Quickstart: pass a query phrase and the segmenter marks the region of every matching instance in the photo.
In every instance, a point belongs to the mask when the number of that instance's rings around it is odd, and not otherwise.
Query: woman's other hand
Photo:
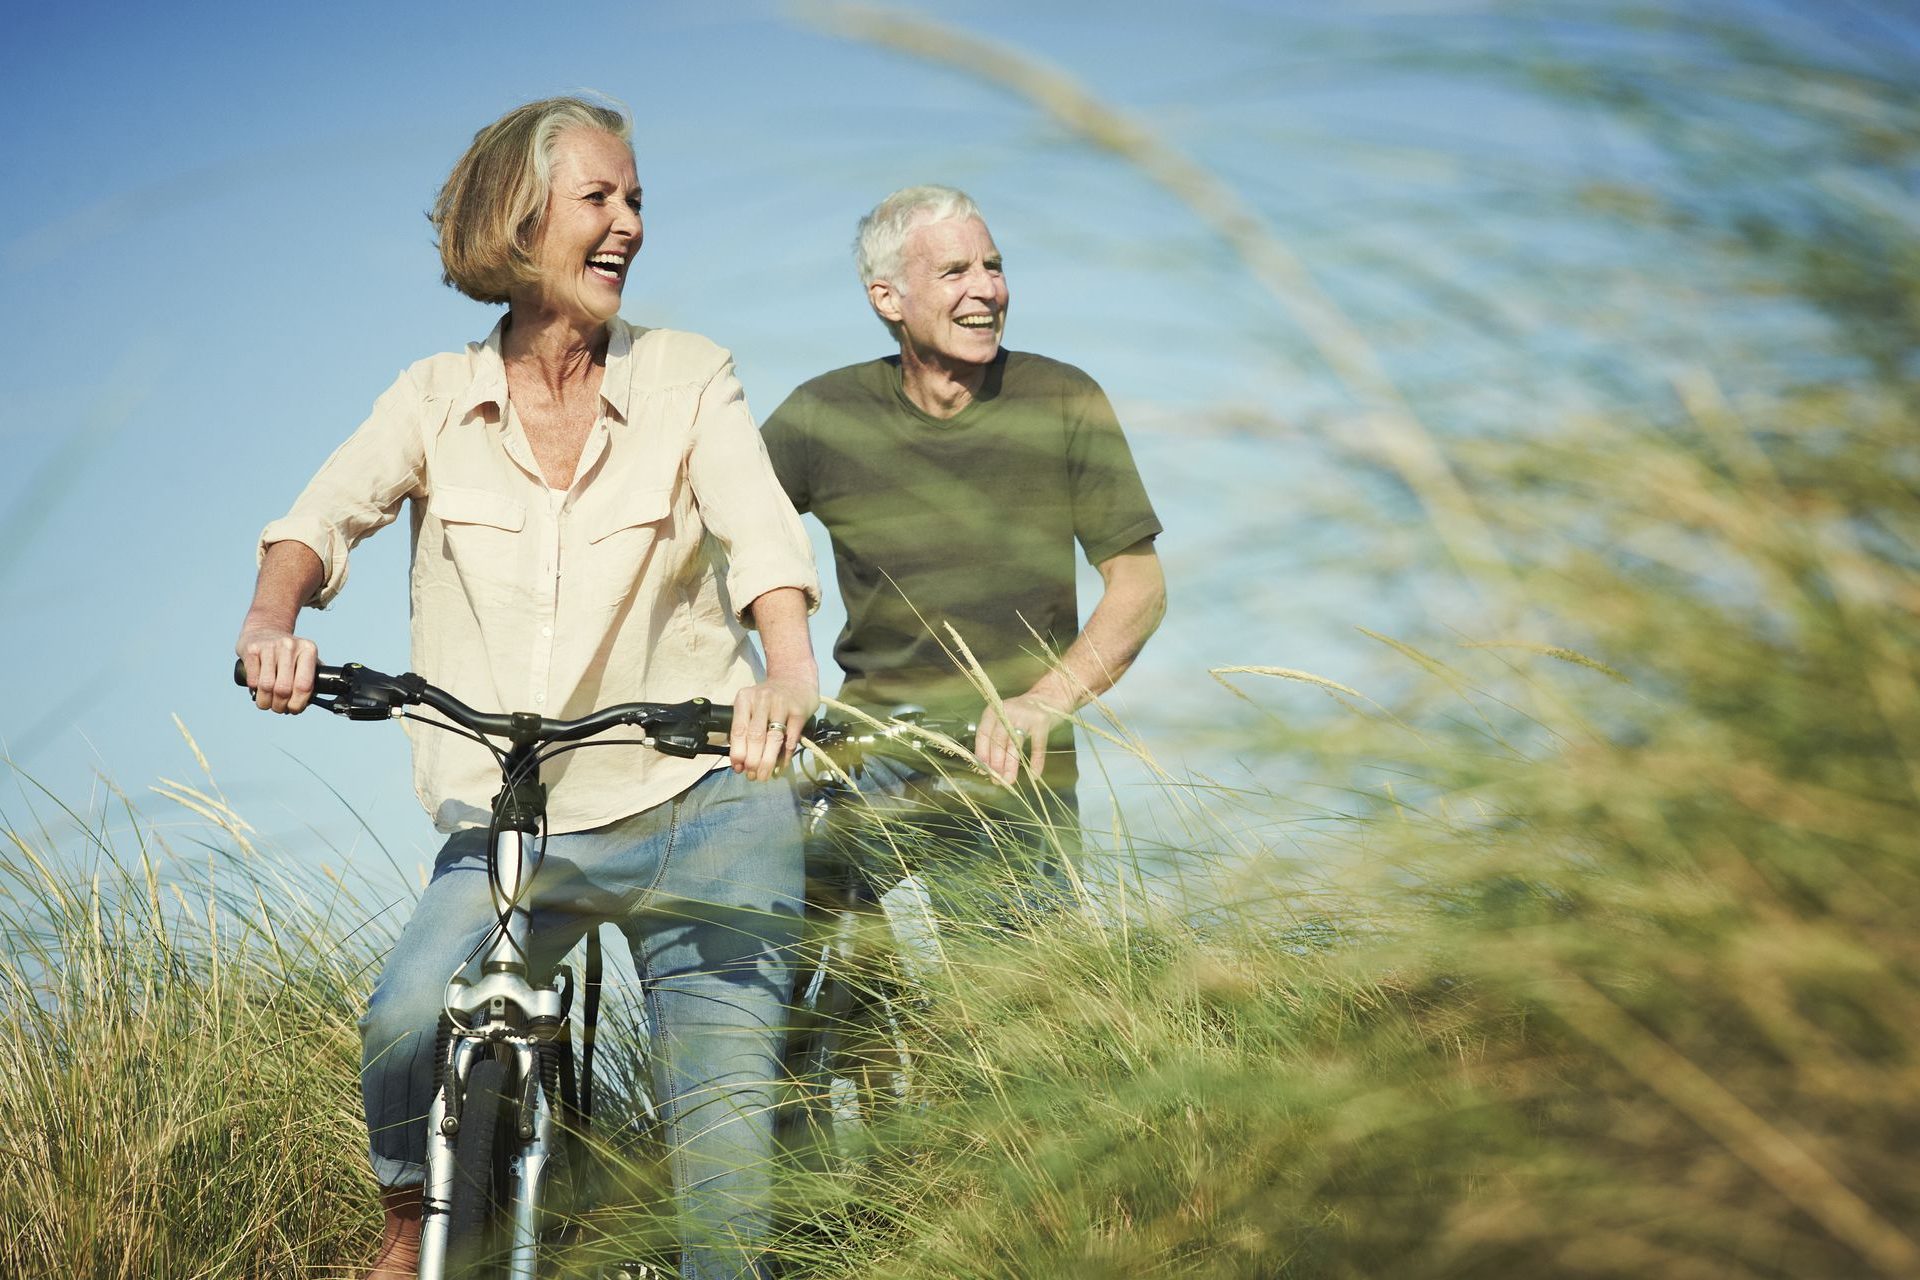
[[[259,708],[285,714],[298,714],[311,702],[318,662],[317,646],[312,641],[294,634],[292,628],[302,604],[313,597],[325,574],[319,556],[301,542],[277,541],[266,547],[253,599],[236,644],[236,653],[244,663],[247,683]]]
[[[736,695],[729,743],[731,768],[755,781],[769,780],[791,755],[819,701],[816,682],[808,678],[770,676],[763,682],[744,688]]]
[[[731,767],[757,781],[765,781],[789,758],[799,741],[807,720],[819,706],[817,666],[813,658],[807,629],[808,597],[796,587],[777,587],[758,596],[748,605],[765,653],[767,674],[762,682],[741,690],[735,698],[733,723],[729,741]]]

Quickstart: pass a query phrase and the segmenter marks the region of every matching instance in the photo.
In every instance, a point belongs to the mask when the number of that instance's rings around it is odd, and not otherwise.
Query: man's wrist
[[[1063,718],[1072,714],[1082,704],[1082,700],[1066,690],[1061,682],[1051,676],[1045,677],[1020,696],[1022,700],[1032,702],[1056,717]]]

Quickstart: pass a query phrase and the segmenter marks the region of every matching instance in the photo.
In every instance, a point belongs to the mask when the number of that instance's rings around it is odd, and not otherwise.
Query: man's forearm
[[[1104,590],[1084,629],[1054,668],[1033,685],[1026,695],[1068,714],[1110,690],[1132,664],[1164,616],[1166,604],[1164,576],[1152,543],[1146,540],[1099,564]]]

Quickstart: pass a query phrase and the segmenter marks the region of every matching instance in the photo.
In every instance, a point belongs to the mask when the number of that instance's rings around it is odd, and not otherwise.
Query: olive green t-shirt
[[[796,508],[819,517],[831,536],[839,584],[848,617],[834,653],[846,676],[840,699],[879,713],[910,702],[944,717],[976,715],[984,702],[967,675],[951,627],[1003,697],[1025,692],[1079,633],[1073,544],[1095,565],[1161,530],[1113,410],[1097,383],[1073,366],[1032,354],[1002,351],[973,401],[950,420],[934,418],[913,405],[903,390],[898,356],[834,370],[797,388],[766,422],[762,432],[777,475]]]

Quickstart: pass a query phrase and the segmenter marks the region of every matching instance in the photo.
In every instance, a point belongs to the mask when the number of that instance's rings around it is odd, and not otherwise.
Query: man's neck
[[[901,353],[902,386],[907,397],[914,405],[933,418],[947,420],[956,416],[972,403],[984,383],[989,365],[941,361],[929,361],[918,358],[915,353],[903,347]]]

